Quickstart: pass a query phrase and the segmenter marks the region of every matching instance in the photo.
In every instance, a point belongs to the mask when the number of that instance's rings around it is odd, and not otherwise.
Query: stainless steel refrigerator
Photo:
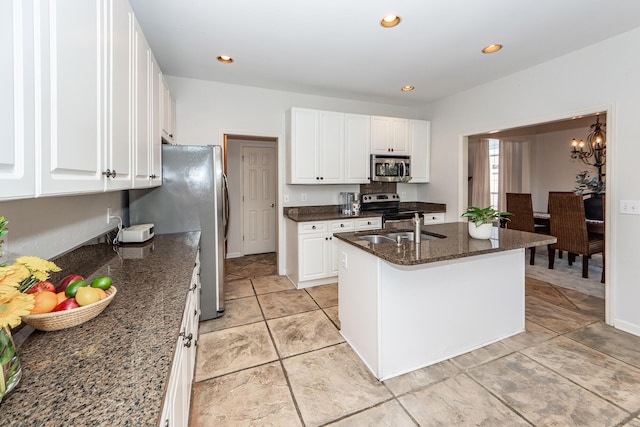
[[[194,146],[162,145],[162,165],[163,181],[162,186],[149,190],[129,190],[129,224],[154,223],[154,234],[164,234],[194,231],[201,231],[200,251],[201,267],[201,320],[207,320],[221,316],[224,312],[224,271],[225,243],[228,219],[228,200],[225,176],[223,172],[223,152],[221,146]]]

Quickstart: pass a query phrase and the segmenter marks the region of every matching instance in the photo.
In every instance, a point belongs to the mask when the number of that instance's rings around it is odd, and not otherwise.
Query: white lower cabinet
[[[339,268],[339,255],[333,237],[333,233],[350,232],[366,230],[380,229],[382,225],[381,217],[364,218],[297,223],[293,221],[287,221],[287,275],[298,288],[303,288],[336,282]]]
[[[433,224],[437,224],[444,223],[445,221],[445,213],[441,212],[442,213],[424,213],[424,216],[423,221],[425,225]]]
[[[166,391],[159,427],[187,426],[189,419],[191,391],[195,368],[196,346],[200,313],[199,299],[200,285],[200,279],[199,272],[200,266],[198,253],[188,292],[180,330],[176,343],[169,379]]]

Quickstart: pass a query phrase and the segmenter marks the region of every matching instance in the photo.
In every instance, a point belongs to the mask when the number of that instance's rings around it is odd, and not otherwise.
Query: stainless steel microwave
[[[394,182],[407,182],[411,180],[410,167],[410,156],[406,155],[379,155],[371,154],[371,181]]]

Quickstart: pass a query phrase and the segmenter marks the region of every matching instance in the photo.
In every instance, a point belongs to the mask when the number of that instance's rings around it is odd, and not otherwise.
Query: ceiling
[[[590,126],[596,122],[597,116],[600,122],[606,124],[607,116],[606,112],[598,112],[600,113],[591,114],[559,120],[514,128],[506,129],[484,134],[470,135],[469,138],[491,138],[495,139],[536,135],[561,131],[581,129],[586,133],[590,131]]]
[[[530,67],[640,26],[640,0],[547,0],[525,1],[503,0],[172,0],[129,0],[161,68],[166,75],[366,101],[412,106],[423,104]],[[396,28],[383,28],[379,23],[382,17],[391,13],[401,16],[402,22]],[[482,47],[499,42],[505,46],[501,51],[489,55],[481,54]],[[221,64],[216,59],[218,55],[230,55],[235,61],[231,64]],[[415,91],[405,93],[400,90],[405,85],[415,85]]]

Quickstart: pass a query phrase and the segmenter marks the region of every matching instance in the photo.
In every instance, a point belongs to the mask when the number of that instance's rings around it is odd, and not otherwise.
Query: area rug
[[[548,269],[548,257],[546,247],[541,247],[536,249],[535,265],[529,265],[529,250],[527,250],[526,259],[526,268],[525,272],[526,276],[550,283],[554,285],[574,290],[582,293],[600,298],[605,298],[605,285],[600,282],[601,278],[603,261],[602,254],[593,255],[589,262],[589,279],[582,278],[582,258],[578,256],[572,266],[568,266],[567,253],[561,260],[556,256],[553,270]]]

